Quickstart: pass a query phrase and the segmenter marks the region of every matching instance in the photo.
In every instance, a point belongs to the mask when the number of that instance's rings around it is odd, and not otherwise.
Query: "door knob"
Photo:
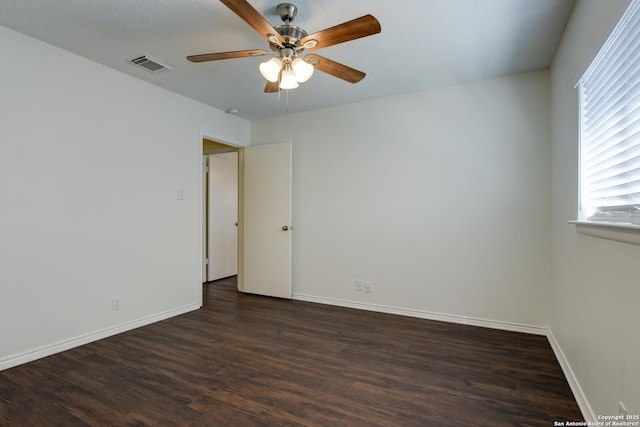
[[[287,225],[283,225],[285,226],[282,226],[282,230],[285,231],[289,230],[289,227]]]

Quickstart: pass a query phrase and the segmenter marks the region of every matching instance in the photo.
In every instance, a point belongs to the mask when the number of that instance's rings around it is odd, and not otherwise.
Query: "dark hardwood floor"
[[[156,425],[174,426],[552,426],[555,420],[582,420],[581,414],[546,338],[542,337],[308,303],[240,294],[235,291],[235,278],[205,284],[203,309],[157,323],[17,367],[0,372],[0,426]]]

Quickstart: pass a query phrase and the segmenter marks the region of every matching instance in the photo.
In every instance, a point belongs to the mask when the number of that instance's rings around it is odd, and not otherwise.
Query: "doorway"
[[[203,233],[202,282],[208,282],[213,270],[215,250],[210,248],[214,240],[210,237],[213,226],[210,209],[213,195],[210,190],[210,175],[214,166],[211,157],[231,153],[235,154],[234,161],[237,165],[236,219],[226,220],[226,226],[232,226],[237,250],[227,247],[225,251],[236,251],[235,267],[238,291],[282,298],[291,298],[291,263],[292,249],[291,228],[292,213],[291,209],[292,179],[292,142],[284,142],[242,147],[236,147],[203,138],[203,204],[202,220]]]
[[[238,183],[239,179],[238,168],[238,148],[204,138],[203,143],[204,168],[203,185],[203,282],[208,282],[238,275]]]

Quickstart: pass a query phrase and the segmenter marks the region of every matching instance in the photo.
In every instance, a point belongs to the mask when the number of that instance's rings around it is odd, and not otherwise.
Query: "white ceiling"
[[[315,51],[321,55],[368,73],[364,80],[354,85],[319,72],[297,89],[288,92],[288,112],[293,113],[397,94],[547,68],[552,60],[575,0],[289,0],[300,9],[294,23],[310,34],[366,14],[372,14],[380,21],[382,29],[380,34]],[[264,57],[234,59],[193,64],[185,59],[189,55],[247,49],[270,49],[264,39],[218,0],[1,0],[0,5],[0,24],[80,55],[112,68],[223,110],[237,108],[240,116],[252,120],[286,114],[286,94],[263,94],[265,82],[257,69]],[[155,75],[132,65],[127,61],[146,53],[175,66],[175,70]],[[282,0],[248,0],[274,26],[281,23],[275,8]]]

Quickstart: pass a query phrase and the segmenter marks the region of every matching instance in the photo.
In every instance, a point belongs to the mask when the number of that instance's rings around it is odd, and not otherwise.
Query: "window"
[[[589,221],[640,224],[640,11],[640,0],[634,0],[578,84],[580,92],[581,118],[580,168],[581,172],[580,189],[580,210],[579,219]]]

